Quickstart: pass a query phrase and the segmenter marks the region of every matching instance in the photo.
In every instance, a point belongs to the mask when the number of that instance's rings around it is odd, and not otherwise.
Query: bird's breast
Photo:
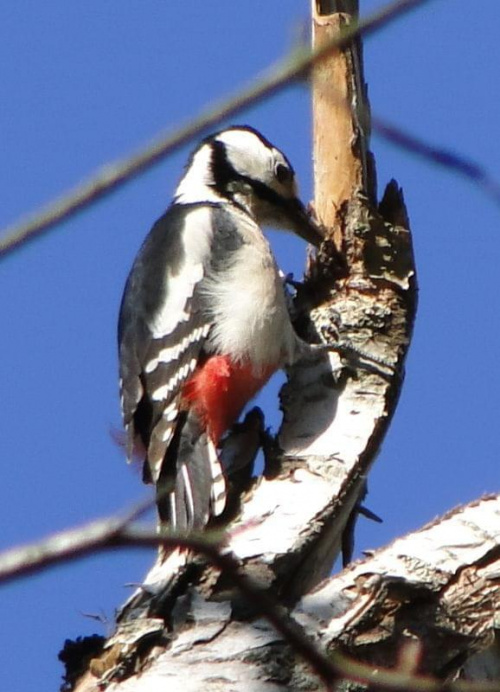
[[[257,370],[273,364],[276,368],[292,360],[296,338],[289,316],[282,282],[269,245],[257,226],[254,237],[246,240],[237,251],[233,253],[226,266],[204,282],[204,290],[208,295],[207,304],[211,306],[209,319],[212,325],[207,346],[211,352],[230,355],[234,362],[251,362]]]

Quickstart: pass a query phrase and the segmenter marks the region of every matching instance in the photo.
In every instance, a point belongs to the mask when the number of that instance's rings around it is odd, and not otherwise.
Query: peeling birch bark
[[[338,651],[377,666],[378,671],[397,667],[402,644],[406,641],[420,641],[422,648],[417,674],[427,673],[447,679],[453,678],[469,658],[471,663],[465,669],[472,669],[476,653],[494,648],[500,598],[500,498],[498,494],[454,510],[443,518],[391,544],[326,581],[302,599],[292,612],[292,616],[307,635],[329,654]],[[169,639],[157,635],[155,645],[142,657],[135,656],[136,671],[120,682],[110,682],[107,692],[151,692],[168,689],[186,692],[230,690],[234,692],[325,689],[296,651],[263,619],[236,620],[229,602],[207,601],[191,588],[184,594],[184,607],[179,616],[177,633]],[[89,675],[77,688],[80,692],[98,689],[96,679]],[[495,671],[498,680],[498,669],[490,665],[489,672]]]
[[[443,518],[377,552],[369,559],[355,564],[303,599],[293,614],[308,631],[321,631],[319,642],[328,650],[340,648],[362,660],[376,665],[395,666],[403,643],[408,640],[418,640],[422,645],[419,672],[447,677],[455,675],[472,655],[493,646],[498,620],[497,612],[500,601],[500,495],[487,497],[451,512]]]

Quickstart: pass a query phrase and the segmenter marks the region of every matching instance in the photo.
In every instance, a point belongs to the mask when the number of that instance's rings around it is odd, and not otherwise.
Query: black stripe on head
[[[240,179],[240,177],[228,160],[226,152],[226,148],[223,142],[213,139],[210,143],[212,150],[212,166],[214,185],[217,192],[222,196],[228,198],[232,198],[228,190],[229,182]]]
[[[281,208],[287,211],[290,207],[291,200],[283,197],[278,193],[263,183],[252,179],[246,176],[239,176],[243,181],[248,183],[252,188],[255,194],[259,199],[268,203],[275,207]]]

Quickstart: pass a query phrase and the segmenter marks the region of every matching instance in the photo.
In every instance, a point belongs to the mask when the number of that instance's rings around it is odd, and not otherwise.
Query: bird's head
[[[258,132],[252,128],[244,126],[235,126],[212,135],[205,139],[191,156],[185,173],[176,191],[176,201],[185,202],[227,200],[243,208],[254,217],[259,225],[270,225],[290,230],[314,245],[319,245],[322,237],[317,226],[311,219],[298,195],[294,169],[285,155]]]

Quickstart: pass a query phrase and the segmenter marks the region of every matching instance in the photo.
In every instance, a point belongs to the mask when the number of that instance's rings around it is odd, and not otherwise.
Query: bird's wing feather
[[[166,450],[172,438],[178,418],[182,387],[196,367],[205,341],[210,329],[210,320],[203,308],[203,296],[199,289],[209,265],[210,249],[210,209],[194,207],[187,216],[175,205],[156,223],[140,251],[128,280],[120,312],[119,335],[121,395],[123,416],[128,435],[129,457],[137,435],[147,451],[149,474],[154,482],[158,479]]]
[[[142,443],[147,461],[144,468],[145,480],[156,482],[160,517],[178,528],[202,527],[210,516],[221,514],[225,504],[225,483],[216,451],[195,411],[182,411],[182,388],[196,368],[205,349],[211,350],[210,337],[214,315],[208,304],[211,288],[243,243],[231,214],[218,205],[192,205],[186,215],[186,206],[175,205],[156,223],[138,255],[126,286],[120,314],[119,331],[122,410],[128,437],[129,458],[138,437]]]

